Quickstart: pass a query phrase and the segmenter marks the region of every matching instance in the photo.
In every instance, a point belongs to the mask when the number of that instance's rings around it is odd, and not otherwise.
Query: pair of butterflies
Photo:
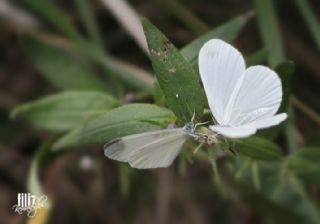
[[[224,41],[217,39],[213,39],[205,43],[200,50],[198,59],[200,75],[212,114],[216,124],[208,127],[212,132],[230,138],[243,138],[255,134],[258,129],[262,129],[277,125],[287,118],[287,114],[283,113],[275,115],[282,101],[282,88],[280,79],[276,73],[267,67],[259,65],[250,67],[246,69],[244,58],[239,51]],[[109,143],[104,146],[104,153],[108,158],[124,162],[128,162],[132,167],[140,169],[167,167],[172,163],[179,153],[185,141],[191,136],[197,138],[207,138],[211,136],[201,134],[196,131],[196,127],[193,122],[189,122],[186,126],[182,128],[166,129],[132,135],[115,140]]]

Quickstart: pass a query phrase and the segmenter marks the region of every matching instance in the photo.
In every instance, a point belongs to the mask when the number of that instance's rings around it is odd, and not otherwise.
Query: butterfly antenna
[[[206,122],[196,123],[194,127],[195,130],[198,126],[199,126],[209,123],[209,121]]]
[[[195,109],[192,116],[191,122],[193,122],[195,118]]]

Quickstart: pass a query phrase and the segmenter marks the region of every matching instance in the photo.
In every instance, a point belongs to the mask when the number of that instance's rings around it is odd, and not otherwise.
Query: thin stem
[[[295,126],[294,119],[295,121],[294,116],[295,116],[293,108],[291,102],[288,107],[288,113],[289,115],[288,120],[285,125],[285,132],[286,140],[288,147],[291,153],[292,152],[297,151],[298,149],[296,138]]]
[[[243,174],[243,173],[245,170],[249,165],[249,160],[246,160],[241,166],[237,172],[236,171],[235,178],[237,179],[241,178]]]
[[[260,190],[261,186],[260,178],[259,169],[257,162],[253,162],[252,165],[252,176],[253,184],[255,188],[255,189]]]
[[[291,99],[292,104],[301,111],[305,114],[311,119],[318,125],[320,126],[320,115],[315,111],[305,104],[299,99],[295,96],[292,96]]]

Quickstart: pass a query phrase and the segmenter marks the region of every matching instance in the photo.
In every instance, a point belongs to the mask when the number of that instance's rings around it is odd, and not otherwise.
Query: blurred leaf
[[[264,46],[268,53],[268,61],[270,66],[273,67],[283,62],[285,58],[281,39],[281,35],[279,29],[278,23],[276,17],[276,10],[274,4],[274,0],[254,0],[255,10],[256,10],[258,23],[259,28],[262,40],[263,40]]]
[[[312,9],[312,7],[308,2],[308,0],[295,0],[295,5],[296,3],[297,8],[300,12],[308,27],[318,48],[319,51],[320,49],[320,24],[316,14],[315,13]]]
[[[118,165],[118,178],[120,189],[120,191],[123,197],[127,197],[129,193],[130,187],[130,174],[131,168],[128,164],[120,163]]]
[[[143,22],[144,31],[146,35],[150,53],[150,58],[160,86],[166,98],[166,102],[180,120],[184,122],[189,122],[191,119],[194,112],[202,114],[205,103],[205,97],[197,76],[190,64],[183,57],[172,43],[153,25],[149,21],[145,20]]]
[[[247,15],[242,15],[224,23],[205,34],[194,40],[180,50],[181,55],[189,62],[193,63],[197,61],[198,54],[200,50],[204,43],[211,39],[216,38],[221,39],[225,41],[230,43],[233,42],[247,23],[249,16]]]
[[[286,112],[288,109],[289,104],[290,100],[291,91],[293,75],[294,75],[295,67],[294,63],[292,61],[288,61],[282,63],[277,66],[276,66],[275,70],[278,74],[282,82],[283,96],[282,102],[278,112],[280,113],[282,112]]]
[[[82,38],[76,29],[71,22],[71,17],[69,17],[67,13],[65,13],[49,1],[29,0],[22,0],[17,2],[23,6],[30,8],[30,9],[43,17],[51,24],[57,29],[71,38],[76,39],[80,39]]]
[[[177,19],[194,33],[197,34],[202,34],[208,30],[208,26],[201,20],[192,13],[192,11],[187,8],[184,3],[179,1],[180,0],[154,0],[162,6],[164,6],[166,11],[171,12],[171,14],[177,18]]]
[[[249,137],[235,142],[235,148],[239,154],[245,155],[253,159],[258,160],[264,160],[268,161],[273,160],[280,160],[282,157],[281,151],[280,147],[275,144],[272,142],[266,139],[258,137]]]
[[[36,126],[42,128],[55,131],[60,131],[69,130],[82,124],[86,121],[111,109],[120,105],[120,103],[108,95],[100,92],[88,91],[68,91],[42,98],[19,106],[12,111],[11,116],[14,118],[24,119]]]
[[[312,132],[305,136],[304,141],[306,146],[311,146],[320,147],[320,130],[316,130]]]
[[[172,112],[164,108],[149,104],[129,104],[114,109],[98,117],[88,121],[86,124],[81,127],[75,129],[57,141],[54,146],[55,149],[77,146],[85,144],[103,144],[116,138],[138,133],[159,129],[161,127],[167,127],[168,124],[174,122],[175,118]]]
[[[262,192],[255,189],[246,184],[241,183],[243,182],[232,180],[227,180],[227,189],[232,193],[228,193],[235,202],[239,202],[239,197],[245,206],[253,210],[255,214],[259,214],[260,218],[262,216],[262,220],[268,220],[268,222],[276,224],[284,224],[288,223],[293,224],[299,224],[303,223],[304,219],[300,214],[284,205],[281,204],[273,200]]]
[[[273,194],[273,201],[281,205],[286,207],[295,213],[300,215],[305,221],[299,223],[305,223],[316,224],[320,223],[320,214],[316,205],[312,201],[308,194],[306,189],[303,183],[293,175],[290,174],[281,178],[281,181],[276,190]]]
[[[314,173],[318,173],[319,176],[320,174],[320,147],[305,147],[291,154],[287,159],[287,168],[291,171],[295,173],[301,174],[310,172],[314,174]]]
[[[35,155],[32,160],[28,173],[27,184],[28,192],[38,197],[45,195],[48,197],[47,201],[45,202],[44,207],[38,208],[35,217],[28,219],[27,224],[40,224],[47,223],[49,217],[50,217],[52,205],[51,195],[47,194],[51,192],[45,192],[42,184],[40,178],[41,172],[46,164],[47,165],[54,156],[50,152],[51,147],[57,136],[49,140],[44,141],[38,149]]]
[[[298,150],[298,146],[296,138],[295,118],[294,110],[292,105],[290,104],[289,103],[288,112],[288,117],[284,124],[285,126],[285,134],[288,148],[290,151],[291,152],[297,151]]]
[[[28,190],[31,194],[38,196],[44,195],[44,191],[41,184],[39,176],[40,176],[40,172],[39,171],[45,157],[49,151],[52,144],[52,142],[50,141],[45,141],[37,151],[31,163],[30,169],[29,170],[27,182]]]
[[[101,35],[98,28],[93,9],[92,4],[93,4],[91,1],[87,0],[76,0],[75,3],[81,16],[85,26],[86,30],[95,44],[100,47],[103,48],[103,43]]]
[[[84,64],[77,60],[65,51],[61,49],[39,42],[29,40],[25,42],[25,47],[33,62],[37,68],[46,79],[51,83],[57,87],[61,89],[67,89],[90,90],[98,90],[105,91],[105,87],[102,80],[101,80],[90,71]]]
[[[153,82],[152,77],[143,70],[136,67],[127,63],[123,63],[110,57],[107,53],[103,51],[100,46],[87,40],[81,35],[77,31],[70,22],[68,15],[52,4],[47,1],[29,0],[23,0],[21,4],[26,5],[33,9],[36,13],[40,15],[44,18],[51,24],[61,31],[73,40],[70,44],[72,48],[74,48],[78,51],[89,60],[90,60],[98,64],[104,71],[108,76],[112,76],[137,89],[145,90],[151,92],[152,82]],[[38,38],[34,34],[33,37]]]
[[[266,60],[267,56],[268,55],[266,50],[265,49],[261,49],[259,50],[258,50],[254,52],[253,53],[246,57],[246,61],[247,67],[255,65],[257,65],[261,64]]]

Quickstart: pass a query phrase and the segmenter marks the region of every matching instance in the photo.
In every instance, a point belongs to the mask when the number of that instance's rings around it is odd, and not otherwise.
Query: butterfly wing
[[[251,135],[255,134],[257,129],[252,125],[239,126],[235,127],[231,127],[219,125],[212,125],[214,126],[210,126],[210,129],[215,132],[226,137],[231,138],[242,138],[247,137]]]
[[[269,117],[256,120],[250,123],[250,125],[252,125],[258,129],[261,129],[271,127],[279,124],[284,121],[287,117],[287,115],[286,113],[282,113],[274,116]]]
[[[181,149],[188,136],[180,127],[175,129],[167,129],[150,132],[139,134],[132,135],[117,139],[109,143],[104,146],[104,153],[108,158],[124,162],[128,162],[132,167],[140,169],[147,169],[152,168],[167,167],[172,164],[172,163],[177,156]]]
[[[223,41],[216,39],[212,39],[203,45],[199,53],[199,71],[201,78],[207,97],[209,106],[211,110],[214,117],[219,124],[223,124],[227,105],[233,91],[241,75],[245,70],[245,63],[243,58],[240,52],[236,49],[230,45]]]
[[[238,126],[251,124],[257,127],[258,129],[272,126],[278,124],[286,118],[285,114],[271,118],[278,110],[282,99],[282,88],[280,79],[274,71],[264,66],[251,66],[245,71],[240,89],[235,89],[235,91],[232,95],[234,100],[227,113],[230,113],[230,119],[226,122],[232,126]]]

